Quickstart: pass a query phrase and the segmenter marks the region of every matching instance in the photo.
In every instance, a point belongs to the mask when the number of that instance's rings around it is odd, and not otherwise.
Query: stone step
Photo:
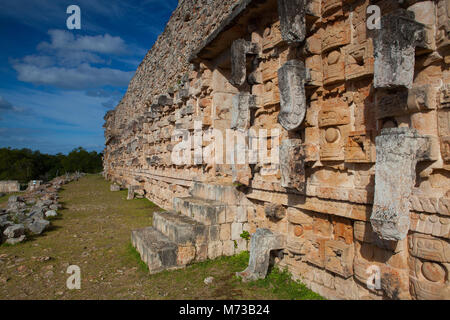
[[[132,231],[131,238],[132,244],[140,254],[142,260],[148,265],[150,273],[155,273],[170,269],[175,269],[179,267],[178,261],[178,246],[162,233],[152,227],[148,227],[146,228]]]
[[[185,215],[172,211],[165,212],[155,212],[153,215],[153,227],[168,237],[172,241],[179,245],[186,245],[206,242],[208,237],[208,230],[205,225]]]
[[[228,205],[242,205],[246,200],[245,195],[241,192],[236,189],[236,186],[230,185],[209,184],[197,182],[195,182],[189,192],[192,198],[196,198],[214,201],[218,201],[224,203]]]
[[[227,205],[223,203],[218,201],[201,199],[193,197],[187,197],[185,198],[174,198],[173,203],[173,207],[176,212],[189,217],[198,222],[202,223],[207,226],[216,225],[220,224],[225,222],[226,218],[226,211]]]

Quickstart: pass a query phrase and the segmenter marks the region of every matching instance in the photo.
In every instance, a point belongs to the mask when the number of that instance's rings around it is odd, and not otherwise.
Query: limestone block
[[[418,135],[414,129],[404,128],[394,128],[392,129],[383,129],[381,135],[376,138],[377,156],[375,182],[375,196],[373,209],[371,219],[372,226],[374,230],[382,239],[389,240],[403,240],[406,236],[410,227],[410,220],[409,216],[411,191],[414,187],[416,174],[415,169],[417,162],[426,157],[426,153],[428,149],[428,140],[422,136]]]
[[[352,163],[373,163],[376,161],[375,136],[375,131],[353,131],[349,133],[349,135],[345,147],[345,162]]]
[[[267,203],[264,208],[265,214],[265,215],[268,219],[278,221],[283,219],[286,215],[286,209],[281,205]]]
[[[349,134],[349,125],[342,125],[340,126],[330,126],[321,128],[320,133],[320,159],[323,161],[341,161],[345,160],[345,143],[347,142],[347,138]],[[338,113],[334,113],[335,115]]]
[[[345,125],[350,123],[350,111],[347,103],[340,98],[336,98],[332,99],[326,100],[322,103],[321,109],[319,113],[319,127],[323,128],[324,127],[330,126]]]
[[[377,118],[380,119],[410,114],[422,111],[429,111],[437,108],[437,92],[436,88],[430,85],[415,85],[410,89],[400,89],[392,92],[381,90],[378,91],[376,96],[377,102]]]
[[[248,221],[248,211],[246,206],[237,206],[236,210],[236,214],[235,221],[237,222],[244,223]]]
[[[223,241],[230,240],[231,238],[231,224],[223,224],[221,225],[220,226],[220,240]]]
[[[425,260],[438,262],[443,263],[450,263],[450,244],[448,241],[436,238],[431,236],[418,233],[415,233],[408,238],[409,251],[412,256]]]
[[[330,240],[325,243],[325,268],[330,271],[338,274],[345,278],[348,278],[353,275],[353,268],[354,248],[353,244],[346,244],[340,241]]]
[[[314,56],[307,57],[305,61],[306,69],[306,75],[307,79],[306,84],[307,86],[316,87],[321,87],[323,83],[323,66],[322,57],[319,55],[312,55]]]
[[[440,48],[442,48],[450,46],[450,0],[439,0],[437,4],[437,12],[438,24],[436,40],[437,46]]]
[[[239,39],[234,41],[231,47],[231,57],[232,73],[230,81],[234,86],[240,86],[244,84],[246,80],[247,76],[247,55],[257,55],[259,51],[259,48],[257,44],[247,41],[243,39]]]
[[[374,72],[374,51],[372,39],[367,39],[363,44],[350,45],[344,48],[345,56],[345,79],[348,80],[358,79],[370,76],[372,76]]]
[[[415,48],[418,46],[424,46],[425,38],[425,26],[419,23],[414,20],[414,13],[401,9],[381,17],[382,28],[378,30],[374,40],[375,59],[374,68],[374,88],[390,88],[401,87],[412,88],[413,83],[415,59]]]
[[[251,110],[256,108],[256,96],[244,92],[233,96],[232,116],[231,121],[231,129],[236,130],[246,130],[250,128],[251,124]]]
[[[345,57],[341,50],[337,49],[332,51],[327,54],[323,61],[324,65],[323,66],[323,85],[332,85],[341,82],[345,81]]]
[[[305,40],[306,32],[306,18],[305,20],[306,3],[311,2],[308,0],[278,0],[278,10],[280,22],[281,32],[284,41],[292,45],[297,45],[301,43]]]
[[[305,170],[304,164],[305,160],[305,154],[303,146],[301,140],[297,139],[288,139],[282,141],[280,148],[280,161],[281,181],[281,185],[286,188],[290,188],[298,190],[300,192],[305,192],[306,185]]]
[[[441,150],[441,154],[443,159],[446,163],[450,163],[450,108],[446,108],[438,110],[438,128],[440,140]]]
[[[271,25],[264,30],[263,39],[263,48],[262,48],[264,52],[272,49],[276,46],[283,42],[283,39],[281,33],[280,22],[278,21]]]
[[[443,86],[441,88],[439,96],[440,96],[439,102],[440,106],[438,107],[443,108],[450,108],[450,84],[443,84]]]
[[[278,71],[278,75],[280,94],[281,105],[280,106],[280,111],[278,119],[280,124],[288,131],[298,129],[304,120],[306,113],[306,104],[305,83],[306,73],[304,63],[297,60],[290,60],[283,65]]]
[[[242,277],[244,281],[251,281],[265,278],[267,274],[270,262],[270,255],[273,250],[280,250],[284,248],[285,244],[285,240],[283,235],[275,233],[267,229],[257,229],[257,231],[252,235],[250,243],[250,253],[249,266],[243,272],[239,272],[235,275]]]
[[[231,240],[237,240],[242,239],[241,236],[241,235],[243,231],[243,225],[242,223],[234,222],[231,225]]]
[[[339,47],[344,46],[350,43],[351,39],[351,28],[350,21],[347,19],[343,20],[338,20],[331,24],[327,24],[322,40],[322,51],[327,52],[335,48]]]
[[[221,241],[209,241],[208,244],[208,258],[210,259],[214,259],[221,256],[223,252],[223,246]]]
[[[325,268],[325,244],[328,239],[320,237],[315,236],[309,239],[309,240],[306,258],[306,262],[307,261],[312,264],[321,268]]]

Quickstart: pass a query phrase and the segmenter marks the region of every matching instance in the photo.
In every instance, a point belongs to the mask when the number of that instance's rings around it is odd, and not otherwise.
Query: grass
[[[8,201],[9,197],[13,196],[14,195],[21,195],[21,193],[20,192],[16,192],[14,193],[6,193],[4,196],[0,197],[0,208],[2,208]]]
[[[146,199],[126,200],[127,191],[110,192],[108,182],[98,175],[89,175],[76,182],[66,185],[60,193],[60,200],[64,207],[56,219],[52,220],[52,228],[42,235],[15,246],[4,245],[0,246],[0,299],[185,299],[189,300],[236,299],[264,300],[269,299],[321,299],[303,285],[290,279],[289,273],[273,268],[267,279],[250,283],[244,283],[235,276],[236,272],[244,270],[247,266],[249,255],[245,252],[232,257],[223,257],[191,265],[182,269],[149,275],[147,266],[142,262],[139,255],[131,245],[130,238],[132,230],[152,225],[152,213],[161,209]],[[81,290],[70,291],[66,287],[68,265],[78,265],[81,269]],[[210,276],[214,277],[213,284],[205,285],[204,279]]]

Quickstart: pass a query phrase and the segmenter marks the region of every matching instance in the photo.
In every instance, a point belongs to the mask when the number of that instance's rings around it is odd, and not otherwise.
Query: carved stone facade
[[[145,238],[168,250],[154,250],[142,257],[158,270],[182,266],[190,262],[248,250],[248,243],[240,236],[244,230],[257,235],[254,241],[268,244],[262,252],[251,252],[265,263],[271,250],[277,253],[276,264],[288,267],[293,276],[321,295],[335,299],[450,299],[449,267],[450,263],[450,1],[329,0],[201,1],[181,0],[164,33],[144,60],[119,106],[106,115],[104,170],[106,178],[124,187],[130,186],[173,214],[158,215],[153,228],[133,233],[133,241],[145,253]],[[248,148],[234,150],[234,156],[248,158],[256,142],[255,131],[268,130],[268,136],[262,141],[268,150],[267,156],[246,164],[225,162],[225,150],[215,150],[229,129],[242,133]],[[382,14],[380,31],[367,29],[368,5],[378,5]],[[193,161],[189,164],[174,163],[174,152]],[[224,157],[211,162],[204,161],[207,154],[216,151]],[[268,161],[279,144],[279,163]],[[187,231],[188,237],[179,240],[172,229]],[[249,270],[260,275],[265,274],[253,264]],[[196,149],[193,143],[203,133],[200,148]],[[379,286],[370,285],[379,274]]]

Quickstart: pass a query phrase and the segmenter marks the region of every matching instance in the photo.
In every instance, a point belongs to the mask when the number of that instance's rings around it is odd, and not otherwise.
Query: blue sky
[[[104,147],[103,118],[104,114],[115,107],[126,91],[129,82],[138,66],[161,32],[179,0],[85,0],[81,1],[45,0],[0,0],[0,147],[28,148],[50,154],[70,152],[74,148],[81,146],[89,150],[102,151]],[[78,5],[81,10],[81,30],[68,30],[66,26],[67,15],[66,10],[69,5]]]

